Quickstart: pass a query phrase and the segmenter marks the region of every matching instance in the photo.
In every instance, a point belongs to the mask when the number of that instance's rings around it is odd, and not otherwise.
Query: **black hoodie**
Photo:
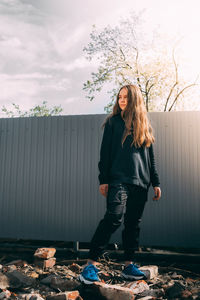
[[[104,129],[100,152],[100,160],[98,164],[99,172],[98,180],[100,184],[118,183],[126,183],[138,185],[146,189],[149,189],[151,183],[153,187],[160,186],[160,182],[155,163],[153,145],[152,143],[150,147],[144,147],[136,148],[134,145],[130,147],[132,140],[132,135],[127,136],[122,148],[121,141],[125,127],[125,123],[120,112],[107,120]]]

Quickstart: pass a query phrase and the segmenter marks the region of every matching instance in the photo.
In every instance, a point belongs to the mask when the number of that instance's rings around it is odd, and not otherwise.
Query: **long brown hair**
[[[136,85],[123,85],[120,89],[117,95],[116,101],[113,107],[113,110],[111,114],[109,114],[102,126],[103,128],[108,119],[115,115],[119,113],[121,114],[121,109],[118,102],[119,100],[119,93],[123,88],[127,89],[128,93],[127,105],[125,109],[122,113],[122,117],[125,123],[125,128],[122,139],[122,147],[125,140],[128,135],[131,134],[133,135],[133,140],[131,146],[134,144],[135,148],[143,146],[148,147],[156,140],[153,134],[153,129],[150,123],[147,115],[147,111],[145,106],[143,97],[139,87]]]

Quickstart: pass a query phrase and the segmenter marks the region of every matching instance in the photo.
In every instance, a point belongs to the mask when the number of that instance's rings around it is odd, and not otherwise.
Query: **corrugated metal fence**
[[[77,115],[75,116],[63,116],[24,118],[0,119],[0,238],[13,238],[74,241],[89,242],[99,221],[103,217],[105,210],[105,198],[100,195],[98,188],[98,167],[99,153],[103,131],[100,127],[107,115]],[[200,225],[200,112],[191,112],[162,112],[148,113],[156,138],[156,142],[154,147],[157,166],[161,182],[162,196],[158,202],[152,200],[153,194],[153,188],[149,189],[149,199],[145,208],[141,224],[140,244],[150,246],[167,246],[200,247],[200,241],[199,237]],[[112,236],[111,241],[121,241],[121,228]]]

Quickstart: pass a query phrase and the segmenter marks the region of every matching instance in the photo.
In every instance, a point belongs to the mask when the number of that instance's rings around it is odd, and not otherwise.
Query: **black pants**
[[[134,252],[138,249],[140,228],[139,224],[144,210],[145,205],[148,199],[148,190],[136,185],[123,183],[112,183],[108,185],[108,192],[106,200],[107,202],[107,209],[103,219],[99,223],[90,243],[90,247],[89,258],[93,260],[97,260],[101,254],[102,254],[108,243],[112,234],[118,229],[122,222],[124,216],[124,228],[122,232],[122,241],[124,252],[124,260],[134,260]]]

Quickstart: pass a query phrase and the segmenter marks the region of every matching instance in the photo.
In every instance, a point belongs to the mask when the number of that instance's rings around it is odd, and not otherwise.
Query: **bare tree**
[[[91,40],[83,50],[86,54],[86,58],[89,60],[95,59],[99,62],[99,66],[97,72],[91,72],[91,80],[87,80],[83,85],[83,89],[88,93],[86,97],[91,101],[94,99],[95,92],[100,92],[105,84],[111,83],[116,87],[107,92],[111,94],[111,102],[103,109],[109,113],[116,97],[117,92],[120,86],[127,84],[137,84],[143,94],[147,111],[159,110],[164,111],[171,111],[175,106],[179,100],[184,100],[184,91],[197,85],[196,81],[189,84],[182,79],[184,78],[178,78],[178,66],[175,59],[175,48],[173,49],[171,58],[166,48],[159,47],[159,36],[154,30],[152,38],[146,38],[140,27],[142,20],[142,11],[138,15],[131,13],[129,18],[121,19],[118,25],[113,28],[109,25],[100,32],[98,32],[94,24],[93,29],[90,35]]]
[[[190,88],[196,85],[198,85],[197,81],[199,77],[198,75],[196,79],[194,82],[194,83],[182,85],[182,87],[179,86],[180,82],[179,81],[178,70],[178,66],[175,60],[175,56],[174,53],[175,49],[173,49],[173,60],[175,71],[175,78],[174,83],[171,87],[168,95],[166,101],[164,108],[164,111],[167,111],[167,107],[170,100],[173,96],[172,102],[168,110],[169,111],[171,111],[173,107],[176,103],[178,99],[182,96],[185,90]]]

